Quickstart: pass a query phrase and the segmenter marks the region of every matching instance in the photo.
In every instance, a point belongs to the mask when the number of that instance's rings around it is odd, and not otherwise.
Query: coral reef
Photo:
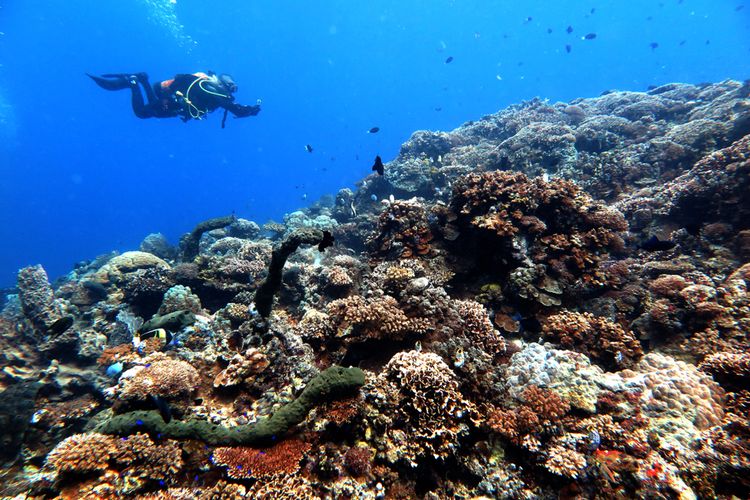
[[[727,81],[714,84],[667,84],[644,93],[614,91],[561,104],[534,98],[447,132],[416,131],[384,170],[283,217],[283,223],[260,224],[231,216],[202,221],[173,248],[162,234],[149,234],[135,251],[109,253],[83,262],[52,284],[41,265],[19,270],[17,288],[0,296],[0,417],[4,464],[1,496],[11,498],[395,498],[746,498],[750,474],[750,223],[750,84]]]

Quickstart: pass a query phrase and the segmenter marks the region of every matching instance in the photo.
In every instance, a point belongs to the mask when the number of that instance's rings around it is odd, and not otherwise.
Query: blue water
[[[717,0],[546,1],[386,0],[376,2],[324,1],[178,0],[174,5],[167,0],[24,0],[0,4],[0,286],[13,285],[18,267],[41,262],[53,277],[66,273],[75,262],[115,249],[134,249],[149,232],[163,232],[174,243],[200,220],[233,213],[260,223],[305,205],[325,193],[334,193],[368,174],[375,153],[390,161],[414,129],[450,129],[519,101],[539,95],[554,101],[596,95],[607,89],[645,90],[649,86],[675,81],[696,82],[750,78],[750,2]],[[128,91],[108,92],[96,87],[83,73],[147,71],[154,81],[201,69],[232,73],[239,85],[238,102],[252,104],[260,97],[264,108],[258,117],[232,120],[221,130],[219,111],[205,121],[183,124],[178,118],[139,120],[131,112]],[[581,40],[586,33],[597,33],[594,40]],[[376,134],[365,133],[374,125],[382,129]]]

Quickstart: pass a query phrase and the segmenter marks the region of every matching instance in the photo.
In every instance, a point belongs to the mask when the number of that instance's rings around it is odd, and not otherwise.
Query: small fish
[[[566,43],[565,48],[566,52],[569,53],[570,53],[572,49],[571,45],[567,44]]]
[[[451,63],[454,59],[454,57],[453,56],[449,56],[445,61],[445,64],[447,64]]]
[[[150,395],[151,398],[154,404],[158,409],[161,416],[165,423],[169,423],[171,421],[172,417],[171,409],[167,402],[162,398],[154,395]]]
[[[591,15],[595,14],[596,9],[595,8],[591,8],[590,10],[590,14],[593,14]]]
[[[743,8],[744,10],[744,4],[740,5],[739,5],[734,9],[736,13],[737,12],[738,12],[742,10]]]
[[[319,252],[323,252],[327,248],[333,245],[335,240],[330,231],[323,231],[323,239],[319,242],[318,247]]]
[[[651,237],[642,243],[641,242],[640,248],[649,252],[670,250],[676,246],[675,242],[671,240],[660,240],[657,236],[653,235]]]
[[[378,154],[375,159],[371,170],[377,172],[380,176],[384,175],[384,166],[381,158]]]
[[[684,46],[686,42],[686,40],[683,40],[679,42],[679,46]]]
[[[597,34],[592,32],[593,33],[588,33],[582,37],[580,38],[583,40],[592,40],[596,38],[597,36]]]
[[[111,364],[106,370],[106,372],[107,376],[114,377],[118,375],[122,372],[124,367],[123,363],[119,362],[118,362]]]
[[[442,107],[435,107],[434,110],[438,112],[442,111]]]
[[[373,127],[368,130],[367,133],[372,134],[378,133],[380,130],[380,128],[376,126],[377,127]]]
[[[150,338],[158,338],[164,340],[164,346],[168,345],[172,342],[173,338],[173,334],[169,331],[163,328],[160,328],[152,330],[140,334],[134,337],[133,341],[135,345],[139,345],[141,342]]]
[[[548,28],[547,31],[548,34],[551,34],[553,32],[552,28]]]
[[[573,28],[570,24],[566,29],[566,33],[569,34],[571,34],[573,32]]]
[[[659,44],[656,42],[651,42],[649,45],[649,47],[653,50],[654,50],[659,47]]]
[[[531,16],[528,16],[526,19],[525,17],[524,24],[527,24],[533,20],[533,17]]]
[[[308,145],[305,145],[305,149],[308,153],[312,153],[313,152],[313,148],[310,144],[306,144]]]

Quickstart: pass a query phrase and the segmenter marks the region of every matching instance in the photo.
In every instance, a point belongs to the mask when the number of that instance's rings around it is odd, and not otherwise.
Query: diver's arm
[[[255,116],[261,111],[260,105],[256,105],[252,106],[239,104],[230,100],[229,102],[222,103],[222,107],[223,107],[229,111],[238,118],[241,118],[249,116]]]

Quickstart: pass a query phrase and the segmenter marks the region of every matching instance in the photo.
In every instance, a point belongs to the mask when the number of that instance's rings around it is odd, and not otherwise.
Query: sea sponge
[[[261,445],[271,443],[284,434],[292,427],[302,422],[315,405],[338,398],[349,397],[365,383],[365,375],[361,369],[332,366],[321,372],[310,380],[300,395],[293,401],[282,407],[270,416],[260,419],[257,423],[227,428],[200,420],[191,420],[181,421],[174,419],[166,423],[158,411],[135,411],[115,416],[97,426],[95,431],[107,434],[128,435],[140,432],[149,432],[171,438],[190,439],[199,439],[209,444],[220,445]]]
[[[21,305],[24,314],[29,320],[40,335],[46,334],[51,327],[63,317],[61,305],[55,299],[53,290],[49,282],[47,274],[41,265],[24,267],[18,272],[17,283]]]

